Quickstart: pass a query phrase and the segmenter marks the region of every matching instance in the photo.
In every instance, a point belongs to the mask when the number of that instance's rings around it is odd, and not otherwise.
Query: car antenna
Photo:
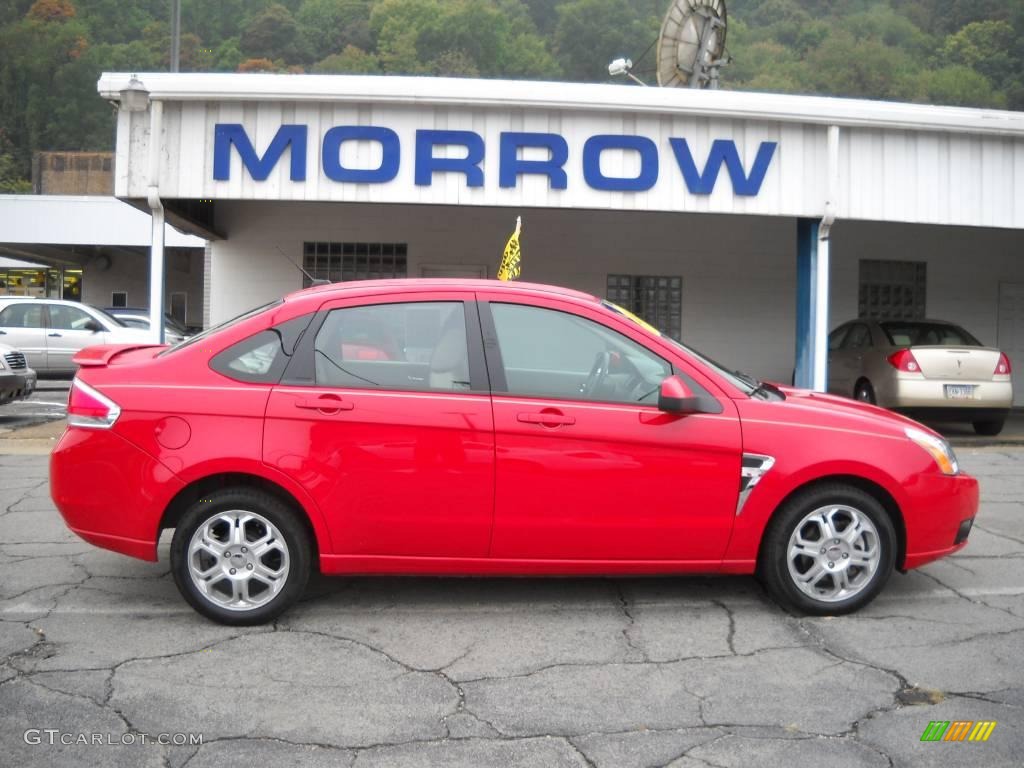
[[[314,278],[302,267],[290,258],[287,255],[281,247],[275,244],[275,247],[280,254],[284,258],[303,274],[310,282],[310,287],[332,284],[331,281],[326,279]]]

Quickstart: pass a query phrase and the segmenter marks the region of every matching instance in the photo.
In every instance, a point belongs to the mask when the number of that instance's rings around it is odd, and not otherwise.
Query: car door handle
[[[55,332],[48,334],[49,337],[62,337],[62,334]]]
[[[315,410],[325,414],[336,413],[343,411],[354,410],[354,403],[343,401],[340,397],[332,395],[325,395],[314,399],[300,399],[294,402],[296,408],[307,410]]]
[[[521,413],[517,415],[517,420],[524,423],[537,424],[544,426],[551,427],[575,424],[575,417],[554,411],[542,412],[533,413]]]

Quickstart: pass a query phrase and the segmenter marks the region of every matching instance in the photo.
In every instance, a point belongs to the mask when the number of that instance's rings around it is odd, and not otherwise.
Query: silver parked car
[[[93,307],[72,301],[23,297],[0,297],[0,341],[20,349],[25,354],[29,366],[41,374],[60,374],[74,372],[77,367],[72,361],[73,355],[83,348],[102,344],[149,343],[149,332],[125,327],[112,317]]]
[[[829,392],[848,396],[923,419],[971,422],[979,435],[996,435],[1001,431],[1013,403],[1010,360],[999,349],[985,346],[966,330],[952,323],[936,320],[854,320],[840,326],[829,335]]]
[[[32,394],[36,385],[36,372],[27,366],[26,358],[22,352],[5,344],[0,344],[0,405],[4,405],[12,401],[26,399]]]

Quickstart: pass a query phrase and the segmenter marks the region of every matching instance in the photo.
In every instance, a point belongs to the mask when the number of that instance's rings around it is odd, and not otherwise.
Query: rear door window
[[[472,390],[464,303],[460,301],[422,302],[392,303],[335,309],[330,311],[317,334],[314,347],[316,385],[325,387],[452,392]]]

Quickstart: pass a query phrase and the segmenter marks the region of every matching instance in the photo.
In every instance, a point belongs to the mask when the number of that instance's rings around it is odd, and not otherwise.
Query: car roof
[[[324,298],[334,295],[340,296],[379,292],[382,288],[394,293],[452,289],[464,291],[505,291],[511,294],[522,295],[554,295],[592,303],[601,301],[593,295],[573,289],[557,286],[535,283],[489,279],[441,278],[396,278],[394,279],[360,280],[313,286],[287,295],[285,299],[290,301],[314,295]]]

